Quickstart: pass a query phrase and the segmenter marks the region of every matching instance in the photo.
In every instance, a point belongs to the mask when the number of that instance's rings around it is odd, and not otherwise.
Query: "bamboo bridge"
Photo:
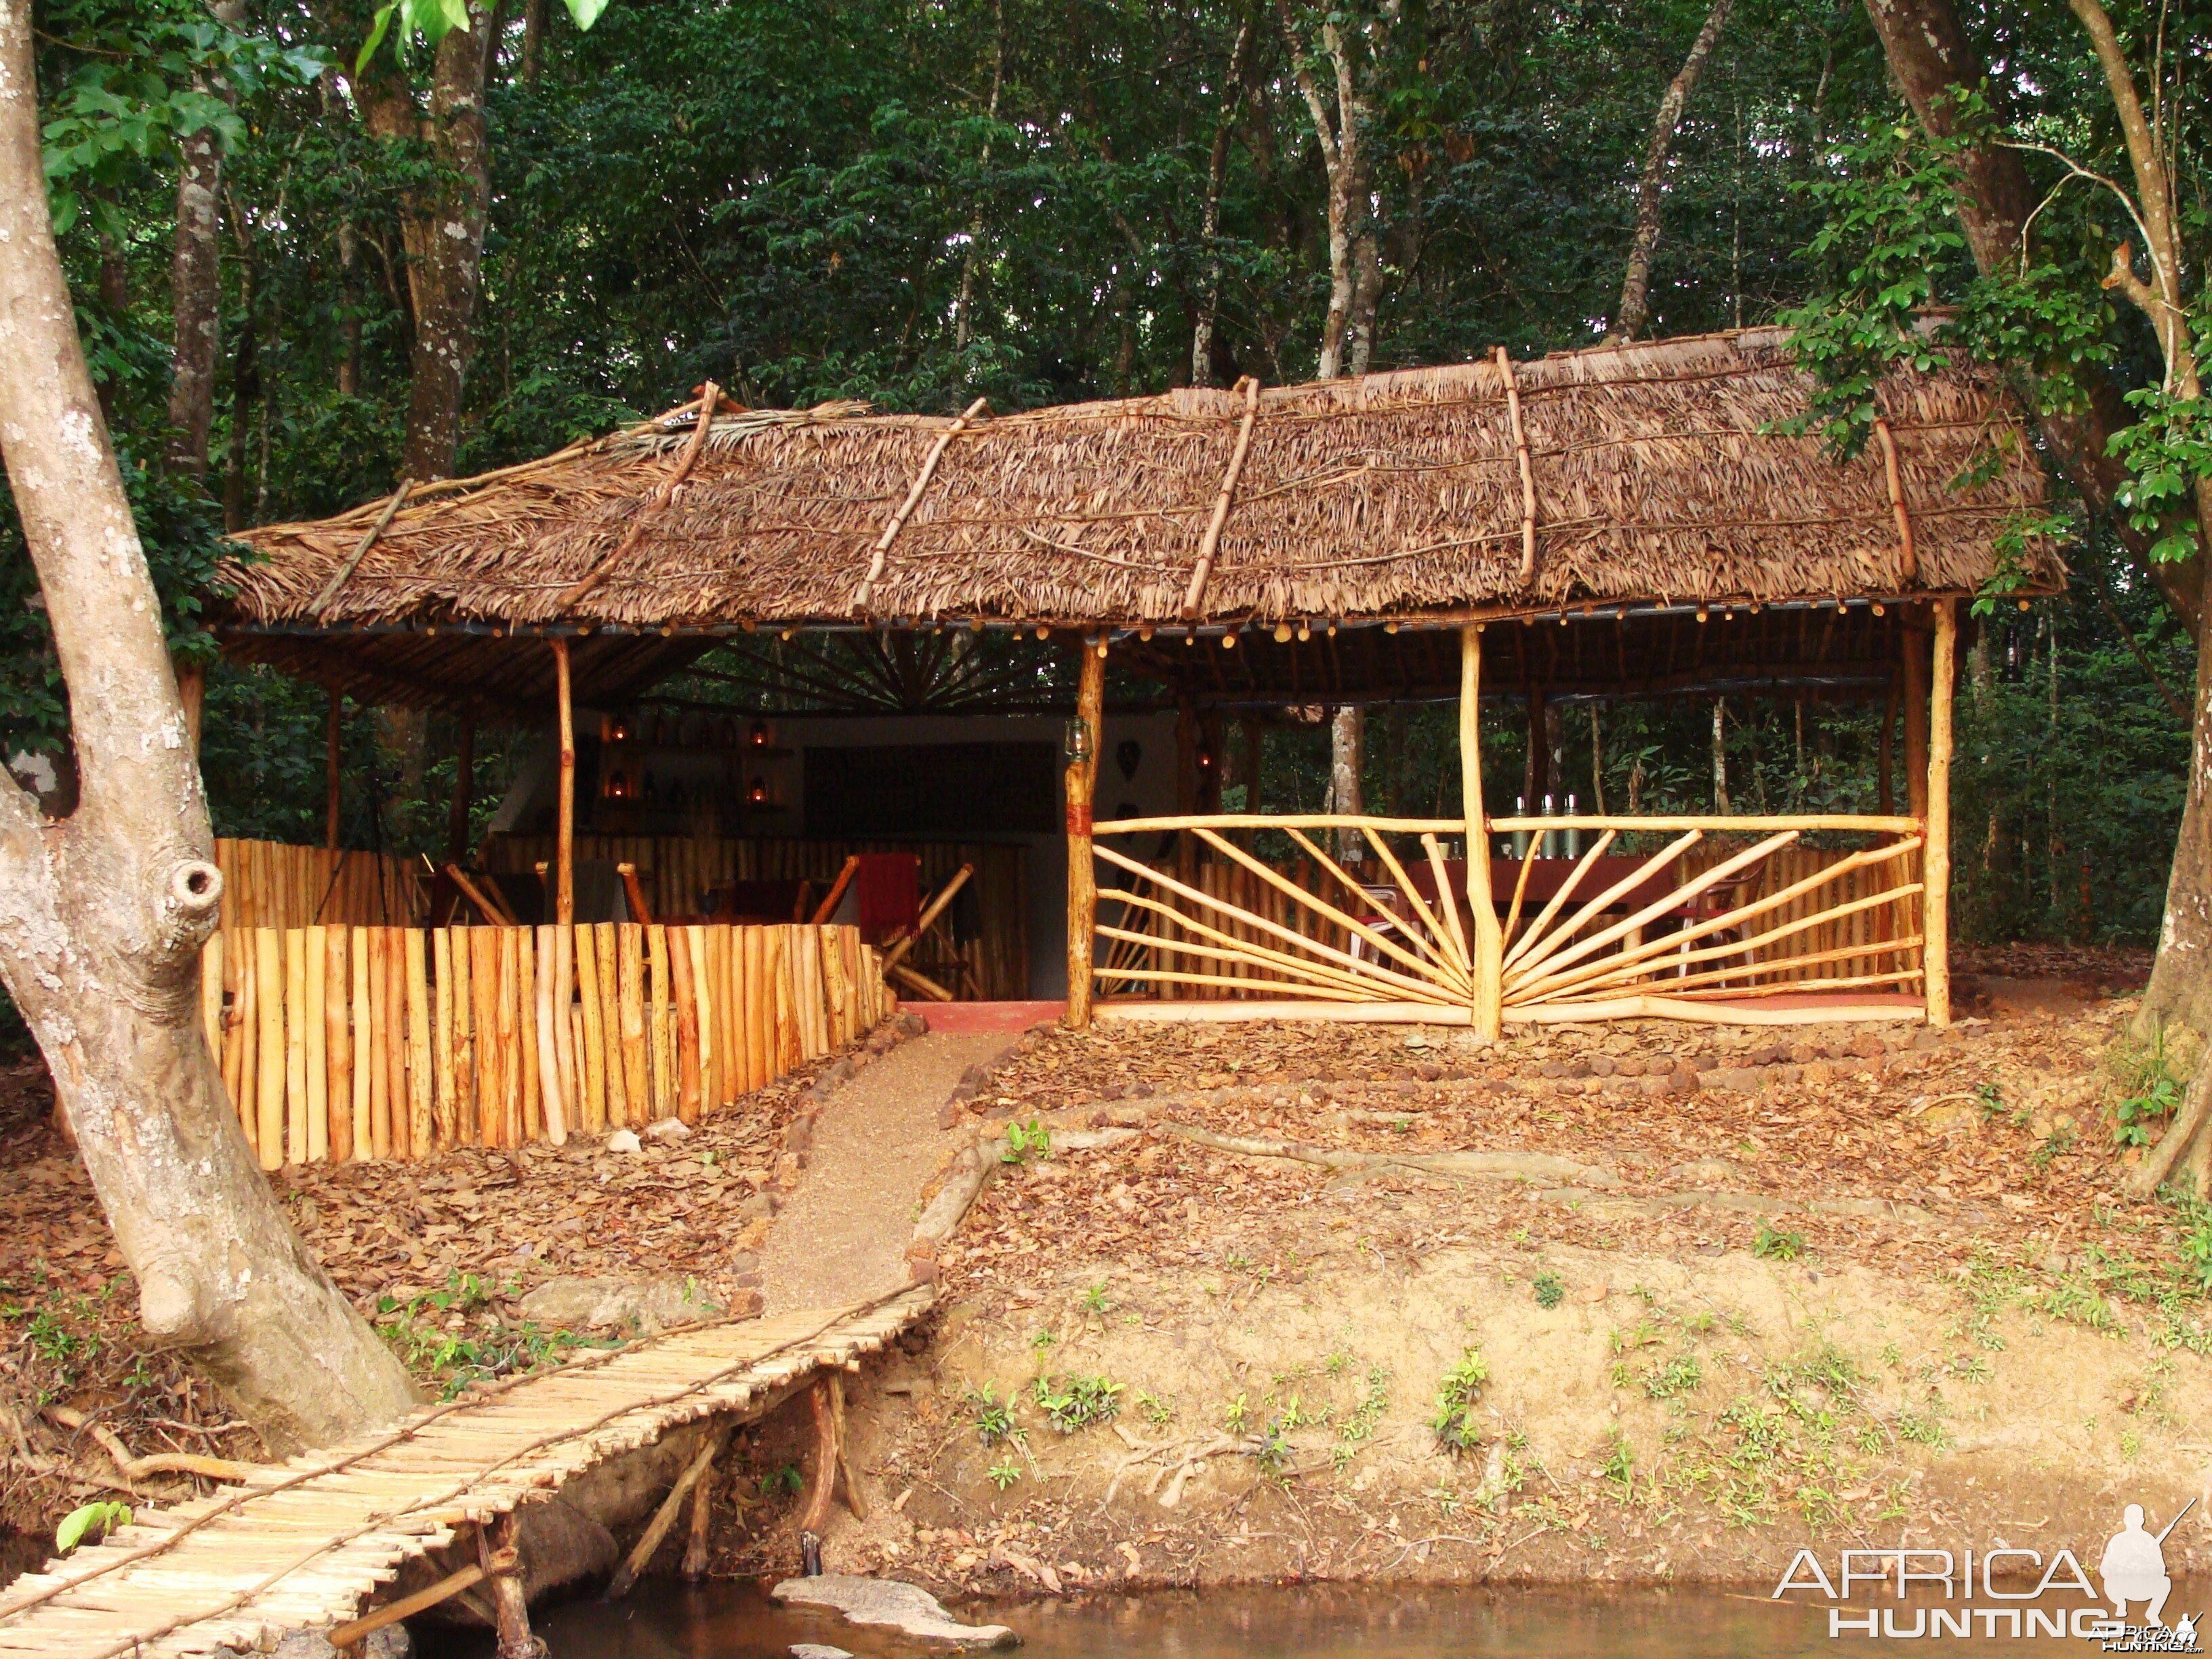
[[[512,1515],[520,1505],[553,1497],[571,1477],[703,1417],[753,1420],[826,1376],[830,1384],[914,1323],[931,1304],[928,1287],[915,1285],[852,1306],[697,1325],[480,1389],[347,1443],[304,1455],[192,1502],[144,1512],[104,1540],[20,1578],[0,1598],[0,1656],[38,1654],[43,1659],[149,1659],[267,1647],[287,1631],[325,1628],[342,1647],[403,1611],[401,1603],[368,1610],[407,1563],[474,1536],[476,1559],[406,1601],[418,1607],[486,1582],[504,1616],[522,1597],[511,1547]],[[835,1477],[835,1439],[814,1484],[825,1495]],[[684,1492],[680,1482],[655,1521],[663,1526]]]

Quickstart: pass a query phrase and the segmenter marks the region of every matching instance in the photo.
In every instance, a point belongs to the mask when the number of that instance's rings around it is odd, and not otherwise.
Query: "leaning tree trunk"
[[[101,1203],[139,1285],[140,1319],[152,1337],[192,1352],[243,1413],[279,1448],[324,1442],[400,1413],[416,1397],[404,1370],[301,1246],[253,1162],[204,1041],[198,1016],[199,947],[215,926],[222,888],[185,718],[162,638],[159,605],[93,391],[53,240],[44,185],[28,0],[0,0],[0,446],[69,694],[81,781],[79,806],[66,820],[48,821],[12,780],[0,778],[0,973],[44,1054]]]
[[[1608,342],[1632,342],[1642,330],[1648,317],[1649,288],[1653,259],[1661,233],[1665,167],[1684,110],[1729,14],[1734,0],[1716,0],[1683,65],[1662,96],[1650,136],[1639,185],[1635,232],[1614,324],[1606,337]]]

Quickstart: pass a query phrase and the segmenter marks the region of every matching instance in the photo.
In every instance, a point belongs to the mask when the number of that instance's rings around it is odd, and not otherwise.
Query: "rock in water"
[[[787,1650],[792,1659],[854,1659],[854,1656],[845,1650],[824,1644],[808,1643],[794,1644]]]
[[[778,1602],[826,1606],[839,1610],[850,1622],[892,1626],[917,1639],[950,1643],[968,1648],[995,1648],[1016,1646],[1020,1639],[1010,1628],[1000,1626],[969,1626],[956,1621],[935,1599],[920,1588],[902,1582],[836,1573],[781,1581],[771,1591]]]

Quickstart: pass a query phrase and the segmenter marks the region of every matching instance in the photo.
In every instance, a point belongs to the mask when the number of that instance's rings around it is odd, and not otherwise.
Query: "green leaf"
[[[73,1551],[94,1528],[102,1538],[117,1527],[130,1524],[133,1514],[129,1505],[119,1501],[106,1500],[87,1504],[70,1512],[58,1526],[55,1536],[57,1550],[64,1554]]]
[[[388,0],[374,13],[368,37],[356,58],[354,70],[356,76],[362,75],[381,43],[389,27],[398,0]]]
[[[610,0],[565,0],[568,12],[579,30],[587,32],[605,12]]]

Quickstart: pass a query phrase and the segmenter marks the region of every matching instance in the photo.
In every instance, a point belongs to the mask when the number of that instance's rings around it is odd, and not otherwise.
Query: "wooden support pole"
[[[816,1446],[812,1484],[806,1508],[800,1521],[802,1540],[810,1535],[818,1540],[828,1521],[842,1456],[842,1381],[834,1373],[817,1378],[810,1397],[816,1436]]]
[[[576,761],[568,642],[558,637],[550,642],[556,662],[559,753],[558,805],[556,816],[556,921],[565,927],[574,921],[574,850]]]
[[[326,724],[326,807],[325,848],[333,853],[340,849],[342,842],[342,796],[343,693],[333,690],[329,696]]]
[[[1947,599],[1936,601],[1928,724],[1927,798],[1923,903],[1924,988],[1928,1021],[1941,1027],[1951,1024],[1950,985],[1948,957],[1948,900],[1950,869],[1950,769],[1953,737],[1952,698],[1956,653],[1956,600]]]
[[[478,1534],[479,1559],[492,1589],[495,1607],[497,1659],[543,1659],[545,1646],[532,1635],[528,1618],[526,1590],[517,1553],[517,1522],[512,1511],[501,1514]]]
[[[1466,832],[1467,896],[1473,933],[1471,1017],[1476,1036],[1483,1041],[1496,1041],[1502,1030],[1502,935],[1492,892],[1489,839],[1484,810],[1480,743],[1479,704],[1482,629],[1477,624],[1462,628],[1458,732]]]
[[[1092,1013],[1092,961],[1097,907],[1096,876],[1092,856],[1093,797],[1098,755],[1102,744],[1106,647],[1103,640],[1085,641],[1082,651],[1076,720],[1085,738],[1083,757],[1066,757],[1064,787],[1067,866],[1066,902],[1067,1000],[1065,1024],[1070,1030],[1087,1030]]]
[[[635,1546],[610,1581],[605,1598],[611,1601],[625,1595],[645,1571],[672,1527],[687,1497],[705,1481],[728,1433],[726,1427],[711,1435],[698,1454],[677,1479]]]
[[[327,1638],[332,1646],[341,1650],[351,1648],[370,1634],[438,1604],[475,1586],[489,1576],[481,1564],[470,1564],[418,1592],[378,1607],[356,1620],[331,1627]]]

